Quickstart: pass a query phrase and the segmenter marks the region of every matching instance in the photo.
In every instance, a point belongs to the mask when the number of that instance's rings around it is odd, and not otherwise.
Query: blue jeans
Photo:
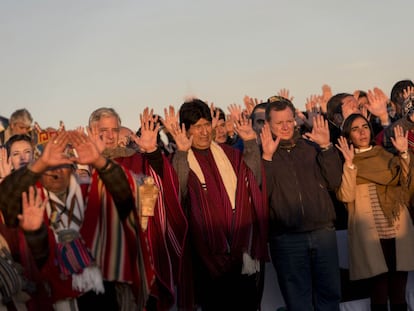
[[[272,261],[278,276],[278,282],[285,302],[289,311],[304,311],[308,310],[325,311],[334,311],[339,310],[339,306],[341,294],[340,283],[340,275],[338,259],[336,236],[335,229],[327,228],[309,232],[286,234],[271,236],[269,242]]]

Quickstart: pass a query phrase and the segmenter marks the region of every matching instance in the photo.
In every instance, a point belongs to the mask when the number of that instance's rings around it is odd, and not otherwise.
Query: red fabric
[[[150,294],[157,298],[157,310],[168,310],[173,306],[175,299],[174,285],[178,280],[181,268],[181,261],[187,230],[187,222],[184,214],[178,199],[178,180],[176,174],[167,158],[163,155],[163,176],[162,180],[150,167],[148,163],[141,154],[134,154],[134,156],[114,159],[119,163],[136,174],[150,175],[154,177],[156,183],[160,190],[159,198],[155,210],[154,216],[149,218],[147,231],[139,230],[141,246],[148,245],[148,248],[144,248],[148,253],[144,254],[144,262],[147,273],[147,277],[156,274],[156,281],[151,285]]]
[[[63,299],[78,297],[80,293],[72,289],[72,280],[71,276],[63,278],[58,267],[57,262],[56,252],[57,246],[55,236],[53,231],[49,228],[50,224],[48,216],[45,210],[44,217],[44,222],[48,229],[49,253],[48,259],[46,263],[40,271],[41,277],[44,281],[48,282],[48,286],[50,287],[51,299],[53,303]],[[43,200],[45,199],[44,193],[42,185],[38,181],[37,186],[38,188]]]
[[[265,195],[265,189],[264,172],[262,172],[262,190],[258,185],[251,170],[246,165],[242,159],[242,154],[236,149],[226,146],[221,146],[232,164],[237,177],[236,202],[235,210],[233,211],[220,174],[210,150],[194,153],[204,174],[206,184],[204,188],[195,174],[190,170],[188,182],[188,213],[190,228],[191,246],[196,252],[213,277],[217,277],[236,265],[242,265],[242,252],[247,252],[255,259],[265,261],[269,260],[267,248],[268,216],[268,210]],[[193,274],[188,268],[180,286],[184,296],[187,291],[191,292],[193,286],[192,282]],[[183,309],[191,310],[190,297],[180,297]],[[186,256],[191,256],[191,252],[187,251]]]
[[[27,311],[36,311],[40,310],[49,311],[53,311],[52,302],[44,286],[43,280],[29,248],[28,247],[24,234],[19,228],[11,228],[1,223],[0,226],[0,232],[8,243],[12,255],[16,262],[20,263],[24,269],[24,274],[28,280],[35,282],[37,290],[35,294],[31,296],[30,300],[26,302]]]

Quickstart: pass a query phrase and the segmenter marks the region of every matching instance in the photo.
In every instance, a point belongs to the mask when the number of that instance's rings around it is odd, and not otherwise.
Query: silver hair
[[[121,126],[121,119],[117,112],[112,108],[103,107],[96,110],[90,115],[89,122],[89,126],[91,127],[93,122],[98,122],[101,118],[106,117],[116,117],[118,121],[118,126]]]

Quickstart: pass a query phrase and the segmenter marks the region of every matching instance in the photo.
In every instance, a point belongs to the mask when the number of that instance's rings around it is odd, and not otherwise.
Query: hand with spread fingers
[[[165,127],[173,137],[175,142],[177,146],[177,150],[183,151],[187,151],[191,148],[192,144],[192,136],[188,138],[184,123],[180,126],[178,122],[178,116],[175,112],[174,106],[169,106],[169,109],[164,109],[165,116],[162,122]]]
[[[262,157],[264,160],[271,161],[274,153],[275,153],[280,142],[280,136],[275,139],[273,138],[272,133],[270,127],[268,123],[265,123],[260,134],[260,138],[262,143],[262,151],[263,149]]]
[[[70,142],[70,136],[68,132],[63,130],[53,137],[53,139],[46,144],[44,149],[40,157],[34,162],[28,165],[30,170],[36,173],[41,173],[45,170],[50,167],[66,164],[71,164],[75,162],[75,157],[69,155],[66,152],[68,145]]]
[[[330,136],[328,124],[328,121],[324,119],[325,118],[321,115],[316,115],[313,119],[313,125],[312,132],[304,134],[306,138],[318,144],[319,146],[324,147],[330,144]]]
[[[256,133],[253,129],[252,125],[252,121],[251,119],[246,117],[244,114],[240,114],[240,118],[234,122],[234,130],[243,141],[247,141],[249,140],[256,139],[257,137]]]
[[[353,163],[354,155],[354,147],[352,144],[348,144],[348,142],[346,138],[342,136],[338,138],[338,144],[336,144],[336,147],[342,152],[345,162],[345,163],[348,167],[352,167]]]
[[[12,169],[12,164],[10,158],[7,154],[7,149],[4,147],[0,147],[0,182],[7,176],[11,173]]]
[[[21,228],[25,231],[33,231],[38,230],[41,226],[43,222],[44,217],[44,213],[48,199],[42,200],[40,193],[36,194],[33,186],[29,186],[28,193],[24,192],[22,194],[22,213],[17,216],[19,220],[19,224]]]
[[[407,152],[408,148],[408,132],[407,130],[404,134],[404,129],[399,125],[398,125],[394,127],[394,137],[391,137],[391,141],[395,148],[397,150],[401,153],[403,152]]]
[[[141,137],[133,136],[131,137],[140,148],[142,150],[147,153],[154,152],[157,148],[157,138],[160,125],[158,121],[158,117],[154,117],[153,110],[146,107],[143,112],[140,116],[141,128]]]
[[[75,159],[77,163],[82,164],[90,164],[96,166],[97,162],[103,158],[99,149],[94,140],[83,132],[78,131],[68,131],[70,138],[71,146],[75,149],[76,153],[76,157]]]

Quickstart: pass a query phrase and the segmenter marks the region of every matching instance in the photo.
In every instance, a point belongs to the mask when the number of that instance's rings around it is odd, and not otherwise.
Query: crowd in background
[[[245,95],[242,104],[220,106],[195,98],[189,99],[176,110],[171,106],[165,107],[163,116],[154,114],[150,107],[143,107],[137,129],[131,129],[121,125],[121,116],[111,107],[101,107],[90,113],[88,125],[68,130],[62,120],[56,128],[38,124],[27,109],[16,109],[9,118],[0,117],[0,284],[1,310],[87,310],[101,307],[110,310],[169,310],[175,306],[181,310],[260,310],[264,284],[266,262],[271,262],[276,269],[279,286],[288,310],[338,310],[343,298],[335,230],[347,229],[350,281],[366,280],[372,310],[408,310],[405,295],[408,272],[414,270],[414,228],[413,224],[414,192],[412,151],[414,147],[414,82],[401,79],[394,84],[389,96],[378,88],[333,94],[329,85],[323,85],[321,94],[310,94],[303,111],[295,107],[294,99],[286,88],[264,100]]]

